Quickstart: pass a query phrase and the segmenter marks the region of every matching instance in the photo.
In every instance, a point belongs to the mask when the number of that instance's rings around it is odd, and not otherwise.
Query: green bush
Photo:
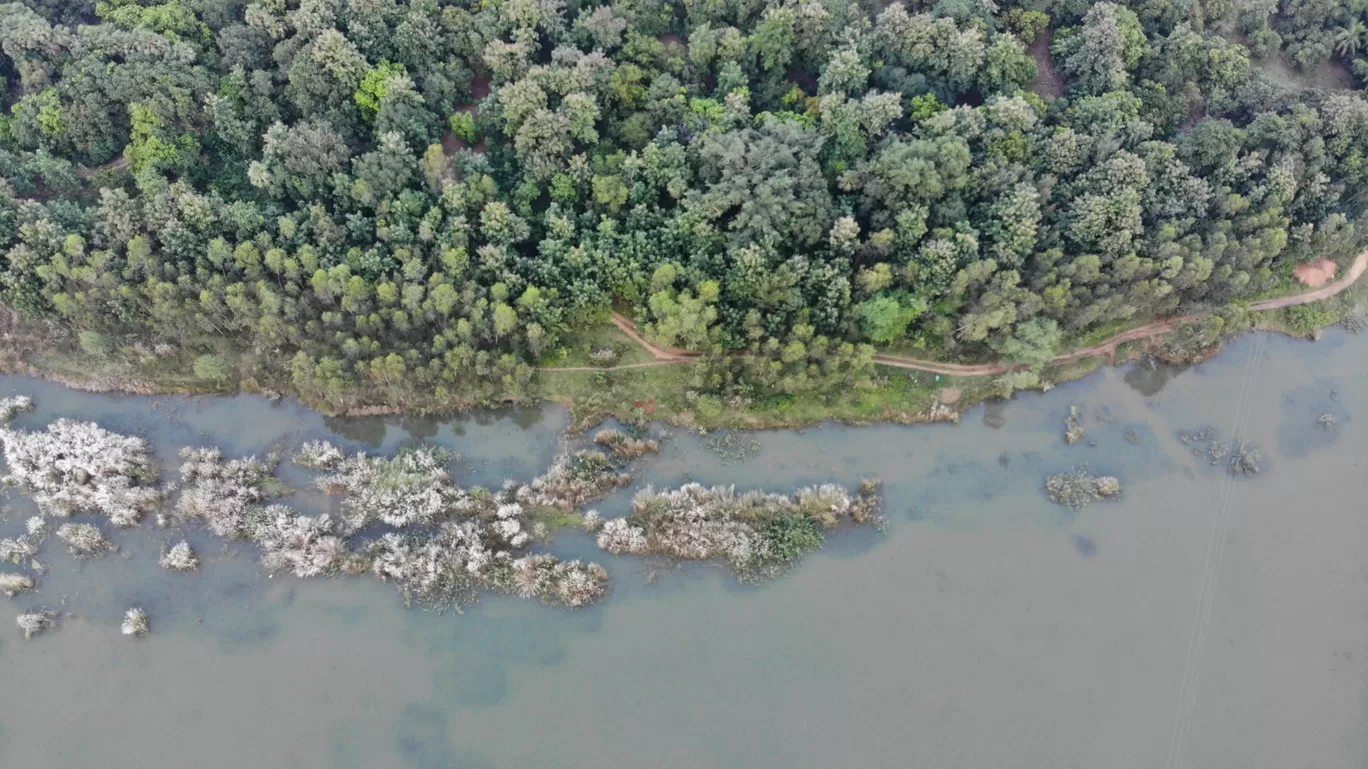
[[[228,361],[221,355],[206,354],[196,358],[193,364],[193,373],[199,379],[216,382],[223,382],[231,376],[231,368]]]
[[[770,546],[770,558],[777,562],[786,562],[794,560],[821,547],[824,538],[820,528],[816,522],[807,517],[795,515],[785,515],[768,522],[763,529],[763,533]]]
[[[1287,308],[1285,316],[1289,326],[1294,330],[1300,332],[1309,332],[1335,323],[1337,319],[1331,314],[1312,305],[1300,305]]]
[[[93,331],[81,331],[78,336],[78,342],[81,350],[90,355],[101,358],[106,357],[113,351],[113,343],[106,335]]]

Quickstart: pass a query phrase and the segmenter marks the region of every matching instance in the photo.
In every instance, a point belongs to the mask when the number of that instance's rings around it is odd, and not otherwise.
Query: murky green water
[[[795,573],[762,588],[742,588],[718,569],[653,567],[600,554],[584,535],[561,535],[556,551],[596,557],[614,572],[614,593],[594,608],[571,613],[511,599],[488,599],[461,617],[404,610],[392,588],[369,579],[264,579],[247,547],[191,536],[207,563],[198,575],[166,574],[154,564],[165,534],[148,526],[118,534],[121,554],[77,565],[51,541],[40,601],[74,612],[59,631],[25,643],[6,615],[0,640],[0,767],[187,767],[779,767],[1363,767],[1368,761],[1368,524],[1364,503],[1368,438],[1354,419],[1368,402],[1368,340],[1332,334],[1316,345],[1268,336],[1245,338],[1212,362],[1181,371],[1134,366],[967,414],[961,426],[826,428],[760,434],[760,454],[742,463],[724,463],[693,436],[675,435],[638,481],[673,485],[689,479],[779,490],[819,480],[854,484],[871,473],[886,480],[888,531],[839,535]],[[21,379],[0,379],[0,395],[27,392],[39,402],[21,425],[74,415],[149,437],[173,468],[178,447],[212,442],[235,456],[327,435],[383,453],[418,437],[459,451],[458,477],[465,485],[534,476],[552,459],[566,417],[553,409],[448,421],[328,420],[295,406],[248,398],[183,400],[91,396]],[[1235,480],[1191,454],[1176,433],[1207,423],[1264,447],[1264,474]],[[1044,500],[1042,477],[1081,463],[1124,481],[1124,498],[1073,514]],[[136,643],[117,634],[120,613],[135,602],[152,613],[153,635]],[[1071,403],[1082,404],[1089,441],[1064,446],[1061,421]],[[16,496],[0,536],[18,531],[27,508]],[[624,509],[629,489],[598,506],[608,514]],[[1329,432],[1315,424],[1328,411],[1338,419]]]

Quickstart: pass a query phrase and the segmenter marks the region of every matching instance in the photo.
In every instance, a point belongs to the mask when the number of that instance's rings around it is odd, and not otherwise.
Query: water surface
[[[759,433],[760,452],[742,463],[720,459],[696,436],[677,432],[641,470],[637,484],[675,485],[687,480],[783,490],[821,480],[853,485],[869,474],[885,479],[887,531],[839,533],[795,572],[763,588],[743,587],[717,568],[652,564],[598,555],[586,535],[562,534],[554,548],[563,554],[594,555],[614,573],[614,591],[604,603],[575,613],[494,597],[458,616],[405,610],[392,588],[369,579],[301,580],[260,576],[249,548],[191,534],[206,563],[199,575],[166,574],[154,562],[167,533],[147,527],[118,535],[121,554],[78,565],[49,541],[41,594],[9,608],[45,603],[74,612],[59,631],[26,643],[9,623],[0,635],[0,767],[216,767],[776,767],[1361,767],[1368,763],[1368,530],[1363,503],[1368,442],[1355,420],[1368,399],[1368,340],[1332,333],[1316,344],[1263,335],[1240,339],[1214,361],[1181,370],[1134,366],[966,413],[962,425],[837,427]],[[533,477],[554,457],[566,415],[555,408],[445,420],[328,420],[296,405],[253,398],[120,398],[76,393],[31,380],[4,378],[0,394],[28,393],[39,403],[22,425],[73,415],[148,437],[172,470],[182,444],[215,444],[231,455],[287,450],[302,440],[328,436],[352,448],[386,453],[417,439],[440,443],[464,457],[454,470],[466,485]],[[1176,434],[1205,424],[1263,447],[1265,473],[1235,480],[1191,453]],[[1043,498],[1043,476],[1079,464],[1123,480],[1124,499],[1073,513]],[[119,615],[136,602],[152,613],[153,635],[136,642],[117,635]],[[1070,404],[1081,405],[1088,439],[1067,447],[1060,436]],[[28,503],[15,494],[0,537],[20,528]],[[608,515],[626,509],[630,488],[598,505]],[[1336,416],[1330,431],[1315,423],[1323,412]]]

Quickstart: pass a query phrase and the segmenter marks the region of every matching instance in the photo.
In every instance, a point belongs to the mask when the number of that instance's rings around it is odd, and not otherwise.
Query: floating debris
[[[597,544],[599,548],[614,554],[643,554],[649,551],[649,545],[644,529],[629,524],[627,518],[612,518],[601,524],[597,540]]]
[[[147,612],[141,608],[135,607],[126,611],[121,626],[121,631],[124,636],[139,637],[145,636],[150,630],[149,618]]]
[[[113,547],[96,526],[84,523],[67,523],[57,529],[56,536],[67,543],[69,550],[74,557],[81,559],[96,557],[109,551]]]
[[[39,433],[0,427],[0,441],[10,473],[3,481],[28,491],[44,513],[60,517],[82,514],[105,514],[117,526],[135,526],[144,513],[161,505],[162,495],[154,486],[157,475],[144,440],[110,432],[93,423],[59,419]],[[11,407],[0,406],[0,413]]]
[[[606,521],[598,537],[599,546],[610,553],[642,555],[650,554],[690,560],[723,560],[746,581],[761,581],[775,576],[803,555],[822,546],[824,531],[841,523],[880,524],[878,481],[866,481],[856,495],[835,484],[804,488],[791,495],[756,492],[739,493],[732,486],[706,487],[693,482],[670,492],[648,487],[635,494],[630,515]]]
[[[32,638],[58,626],[59,613],[46,610],[40,610],[35,612],[23,613],[18,616],[16,621],[26,640]]]
[[[0,573],[0,593],[2,593],[7,597],[13,597],[34,588],[35,584],[32,578],[23,574],[8,572]]]
[[[159,558],[159,565],[164,569],[183,572],[197,570],[199,563],[199,559],[188,542],[183,540],[169,548],[163,550]]]
[[[1048,496],[1055,503],[1067,506],[1076,511],[1081,510],[1089,504],[1104,498],[1113,498],[1119,496],[1121,489],[1119,480],[1111,476],[1096,476],[1089,473],[1085,467],[1079,466],[1068,472],[1049,476],[1046,480],[1045,488]]]
[[[594,447],[558,456],[544,474],[527,483],[508,481],[498,491],[459,488],[446,468],[451,456],[439,448],[417,447],[386,458],[348,453],[322,440],[304,444],[294,459],[298,465],[321,472],[315,485],[341,497],[341,514],[304,515],[270,500],[287,490],[275,476],[275,457],[228,459],[216,448],[193,447],[182,450],[181,489],[174,511],[157,513],[159,526],[201,523],[217,536],[249,540],[260,547],[262,568],[303,578],[368,572],[397,586],[406,603],[439,608],[461,607],[486,590],[576,608],[598,600],[609,591],[609,573],[597,564],[526,551],[534,542],[549,540],[552,526],[579,523],[608,551],[724,559],[745,579],[767,578],[823,542],[823,531],[842,523],[878,524],[878,483],[866,482],[855,496],[835,484],[806,488],[790,496],[688,486],[673,492],[646,491],[636,497],[632,515],[608,521],[583,505],[631,482],[625,462],[658,449],[658,441],[611,428],[598,432]],[[31,491],[45,513],[61,516],[104,513],[118,525],[130,525],[159,506],[172,488],[158,489],[147,443],[90,424],[59,419],[41,433],[0,428],[11,472],[6,481]],[[77,558],[87,558],[115,549],[96,524],[64,522],[55,532]],[[49,531],[45,517],[30,518],[25,535],[0,541],[0,558],[43,568],[33,559]],[[201,562],[188,540],[162,548],[158,564],[171,571],[194,571]],[[741,443],[733,433],[722,433],[710,445],[727,458],[742,459],[759,449],[758,442]],[[29,636],[55,625],[58,614],[42,611],[24,615],[19,624]],[[137,606],[126,613],[122,632],[136,637],[148,632],[148,614]],[[0,575],[0,590],[12,595],[33,588],[33,579],[21,574]],[[0,401],[0,417],[31,407],[31,401]]]
[[[1317,424],[1323,429],[1328,431],[1334,427],[1336,423],[1336,419],[1333,414],[1327,412],[1322,414],[1317,420]]]
[[[1082,425],[1082,418],[1081,409],[1076,405],[1070,405],[1069,412],[1064,421],[1065,427],[1065,431],[1064,436],[1066,443],[1071,445],[1080,441],[1085,437],[1085,431]]]
[[[1127,427],[1123,434],[1124,440],[1132,444],[1138,444],[1141,442],[1141,438],[1138,432],[1132,427]]]
[[[594,436],[594,441],[608,449],[615,457],[626,459],[634,459],[649,453],[655,453],[660,449],[658,440],[633,437],[620,430],[610,428],[602,430]]]

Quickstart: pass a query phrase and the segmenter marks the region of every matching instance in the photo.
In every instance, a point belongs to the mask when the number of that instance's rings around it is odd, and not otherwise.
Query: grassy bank
[[[1009,396],[1014,388],[1039,389],[1082,378],[1108,362],[1099,356],[1043,367],[1033,377],[957,377],[876,365],[871,387],[826,393],[721,397],[696,390],[694,364],[657,365],[649,353],[606,321],[570,335],[518,397],[403,392],[384,396],[383,405],[349,406],[303,399],[306,404],[324,413],[446,412],[511,402],[552,401],[570,408],[576,428],[588,428],[611,416],[627,422],[660,421],[703,429],[795,427],[833,420],[856,424],[887,422],[907,424],[958,419],[958,413],[982,401]],[[295,394],[288,376],[246,376],[234,372],[261,372],[279,368],[248,354],[233,355],[226,344],[221,354],[229,363],[229,375],[215,380],[196,375],[196,357],[171,350],[147,350],[136,343],[102,355],[85,349],[73,336],[58,328],[10,323],[0,357],[0,368],[7,372],[40,376],[83,390],[145,394],[204,394],[246,391],[274,397]],[[1235,314],[1221,334],[1225,340],[1254,329],[1310,337],[1328,326],[1368,318],[1368,289],[1360,283],[1324,301],[1265,312]],[[1138,358],[1152,349],[1149,340],[1121,344],[1112,359],[1119,363]],[[1106,338],[1098,333],[1075,341],[1083,347]],[[1108,336],[1127,330],[1125,325],[1105,328]]]

